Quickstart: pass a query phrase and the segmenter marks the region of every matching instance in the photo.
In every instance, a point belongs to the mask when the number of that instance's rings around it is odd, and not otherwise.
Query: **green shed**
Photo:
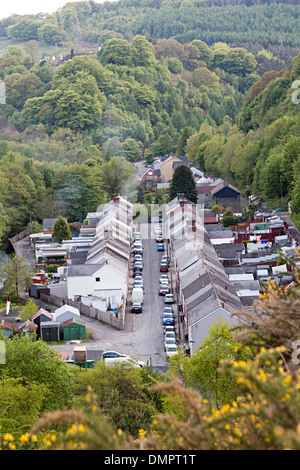
[[[84,322],[81,318],[74,317],[65,321],[62,325],[63,330],[63,334],[64,340],[68,341],[73,340],[80,340],[85,339],[86,335],[85,323]]]

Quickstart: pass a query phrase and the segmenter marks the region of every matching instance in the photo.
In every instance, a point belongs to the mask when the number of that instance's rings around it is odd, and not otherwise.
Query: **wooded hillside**
[[[150,162],[156,157],[174,153],[186,155],[206,172],[228,178],[246,194],[253,191],[274,204],[283,196],[286,204],[292,197],[294,210],[300,212],[296,190],[299,173],[297,161],[299,152],[299,107],[292,98],[298,92],[293,83],[300,77],[299,68],[297,25],[299,10],[298,2],[226,1],[171,2],[130,0],[103,4],[91,2],[70,3],[52,15],[14,15],[0,22],[0,34],[7,40],[7,47],[0,60],[0,77],[5,85],[6,96],[0,110],[0,175],[1,185],[0,204],[1,218],[0,235],[4,237],[22,230],[32,221],[38,222],[61,213],[71,222],[82,221],[87,213],[125,188],[135,200],[134,170],[131,163],[143,158]],[[69,51],[69,60],[52,59],[53,44],[65,44],[60,50]],[[49,57],[41,61],[41,48],[49,47]],[[97,46],[90,53],[85,44]],[[15,43],[22,39],[22,47]]]

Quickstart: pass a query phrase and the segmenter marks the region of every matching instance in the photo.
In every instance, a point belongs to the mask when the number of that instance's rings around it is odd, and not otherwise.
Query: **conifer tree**
[[[171,184],[170,189],[170,200],[174,199],[178,194],[184,194],[184,196],[192,202],[197,203],[197,196],[196,185],[194,180],[193,175],[189,167],[185,165],[180,165],[182,166],[177,167],[174,173]]]
[[[68,224],[64,218],[60,215],[59,215],[53,227],[52,238],[52,239],[57,242],[61,244],[62,240],[66,240],[71,239],[71,232]]]

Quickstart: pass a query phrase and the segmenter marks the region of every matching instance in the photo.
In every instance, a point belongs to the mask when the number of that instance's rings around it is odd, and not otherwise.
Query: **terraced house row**
[[[62,242],[59,247],[52,246],[52,250],[63,248],[67,266],[59,269],[59,282],[50,284],[48,298],[50,304],[56,301],[67,302],[76,306],[85,314],[91,316],[122,329],[124,325],[126,301],[128,288],[129,264],[131,249],[133,213],[133,205],[124,198],[118,196],[105,205],[99,212],[87,214],[86,223],[82,225],[79,236]],[[41,293],[43,299],[47,302],[47,297]],[[42,249],[38,245],[36,249]]]
[[[239,320],[234,313],[242,309],[242,304],[237,292],[229,280],[224,268],[218,257],[215,249],[211,242],[203,222],[201,215],[197,210],[197,206],[189,201],[183,195],[179,195],[166,206],[166,227],[169,233],[169,239],[171,247],[173,268],[175,272],[177,288],[179,309],[184,326],[185,340],[191,352],[201,345],[204,338],[209,335],[209,330],[215,321],[220,318],[223,322],[227,322],[233,326],[238,324]]]

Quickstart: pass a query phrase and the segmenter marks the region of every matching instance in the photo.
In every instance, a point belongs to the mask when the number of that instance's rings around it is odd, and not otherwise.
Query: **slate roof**
[[[40,316],[43,315],[47,317],[51,320],[53,317],[53,315],[48,311],[42,308],[40,308],[36,313],[32,315],[31,320],[33,321]]]
[[[107,264],[107,259],[103,257],[102,257],[100,261],[96,264],[90,264],[70,265],[68,266],[67,275],[69,277],[87,276],[91,276],[94,274],[105,265]]]
[[[195,223],[195,232],[189,232],[189,235],[179,239],[174,236],[176,225],[172,222],[174,229],[171,233],[171,239],[173,251],[180,283],[180,287],[187,312],[189,325],[220,308],[229,312],[233,312],[241,309],[242,305],[241,301],[238,296],[236,290],[230,282],[228,277],[205,228],[202,224]],[[167,213],[170,221],[170,213],[176,213],[176,221],[180,220],[180,198],[175,198],[168,206]],[[183,231],[187,230],[187,222],[183,227]]]
[[[239,190],[233,186],[229,184],[228,183],[227,185],[225,181],[223,181],[218,184],[212,189],[211,189],[210,193],[213,195],[215,195],[220,191],[226,187],[229,187],[231,189],[235,192],[239,194],[241,194]]]

